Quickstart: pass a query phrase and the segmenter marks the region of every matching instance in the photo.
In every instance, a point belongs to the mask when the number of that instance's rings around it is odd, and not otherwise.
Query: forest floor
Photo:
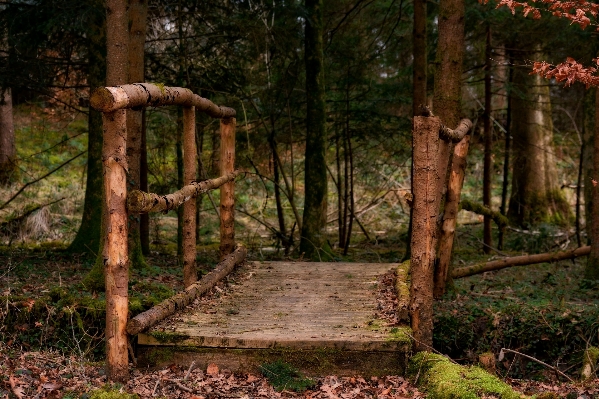
[[[91,391],[104,387],[106,382],[102,360],[103,294],[86,290],[81,281],[91,267],[93,260],[74,256],[47,246],[35,248],[0,248],[0,264],[6,265],[0,276],[1,313],[0,328],[3,343],[0,347],[0,397],[45,398],[89,398]],[[576,380],[580,356],[585,344],[597,342],[598,326],[599,289],[579,285],[582,261],[514,268],[458,280],[454,293],[438,303],[436,311],[435,347],[461,363],[475,364],[483,351],[491,351],[497,356],[502,346],[523,352],[558,366]],[[311,388],[299,394],[288,390],[276,391],[271,383],[261,375],[236,375],[215,365],[205,370],[186,370],[173,365],[159,370],[132,369],[131,380],[120,390],[137,394],[142,398],[161,397],[176,398],[275,397],[342,398],[417,398],[427,396],[400,375],[374,378],[322,376],[315,379]],[[552,371],[525,359],[507,355],[496,366],[496,374],[526,395],[551,391],[560,397],[589,399],[599,397],[599,379],[584,383],[566,383]],[[182,275],[172,254],[155,252],[148,259],[149,269],[132,271],[130,288],[133,311],[139,312],[182,289]],[[359,245],[353,249],[356,260],[396,261],[398,252],[395,244],[387,246],[379,243]],[[476,239],[470,244],[462,239],[456,254],[456,264],[473,263],[485,259],[475,247]],[[199,250],[200,260],[208,269],[216,264],[216,248],[208,246]],[[263,253],[254,251],[249,258],[262,259]]]

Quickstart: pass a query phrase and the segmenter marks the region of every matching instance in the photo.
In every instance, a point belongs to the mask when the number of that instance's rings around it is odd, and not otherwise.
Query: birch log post
[[[435,272],[434,285],[434,297],[439,298],[445,293],[447,278],[448,280],[452,252],[454,236],[461,193],[464,179],[464,175],[466,164],[466,158],[469,147],[470,136],[466,135],[462,139],[454,148],[454,152],[447,193],[442,226],[439,241],[437,268]]]
[[[410,316],[415,342],[415,351],[424,351],[432,349],[433,313],[433,285],[434,265],[438,230],[437,225],[437,216],[439,209],[441,193],[437,190],[440,177],[438,172],[439,133],[441,127],[440,118],[415,116],[413,131],[413,177],[412,185],[413,201],[413,228],[411,240],[412,255],[411,262]]]
[[[127,326],[127,332],[132,335],[138,334],[162,320],[189,305],[196,298],[205,293],[209,290],[232,271],[234,267],[244,261],[247,254],[247,249],[242,245],[237,245],[234,251],[223,259],[215,268],[215,269],[206,275],[199,281],[187,287],[184,292],[179,293],[131,319]]]
[[[234,213],[234,182],[230,181],[222,186],[220,192],[220,260],[224,259],[226,255],[230,254],[233,250],[235,246]],[[221,175],[225,175],[229,173],[233,172],[235,160],[235,138],[236,118],[222,118],[220,125],[221,140],[220,171]]]
[[[188,201],[183,204],[183,267],[184,285],[186,288],[197,281],[196,258],[196,201]],[[197,155],[195,137],[195,107],[183,107],[183,144],[184,180],[186,185],[191,184],[196,178]]]
[[[104,201],[102,212],[104,231],[102,253],[105,277],[106,315],[106,329],[105,333],[106,351],[106,373],[109,381],[125,383],[129,378],[128,359],[128,343],[126,329],[128,314],[128,279],[129,275],[128,242],[128,226],[126,206],[127,187],[126,128],[126,110],[115,110],[103,114],[103,149],[102,149]],[[126,83],[128,68],[128,19],[126,2],[119,0],[107,0],[105,4],[107,32],[106,41],[107,83],[113,85]]]

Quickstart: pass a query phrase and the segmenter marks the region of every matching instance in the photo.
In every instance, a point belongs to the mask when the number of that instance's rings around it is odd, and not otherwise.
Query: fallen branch
[[[153,193],[148,193],[138,190],[132,190],[127,196],[127,203],[128,211],[132,213],[144,213],[166,211],[175,209],[190,199],[219,187],[233,180],[240,174],[244,172],[238,170],[219,177],[214,179],[198,182],[194,182],[171,194],[165,195],[160,195]]]
[[[573,383],[573,379],[568,376],[560,370],[557,368],[546,363],[531,356],[510,349],[502,348],[500,352],[500,357],[502,357],[501,351],[502,352],[506,352],[511,353],[522,356],[538,363],[554,371],[560,375],[564,377],[569,381]]]
[[[453,270],[452,275],[453,278],[461,278],[489,271],[499,270],[505,268],[515,266],[522,266],[541,263],[549,263],[569,259],[573,259],[577,257],[586,256],[590,253],[590,246],[584,246],[572,250],[555,252],[520,256],[510,257],[502,259],[470,266],[463,267]]]
[[[5,208],[9,204],[17,197],[28,187],[44,179],[57,171],[79,157],[86,153],[88,151],[84,151],[70,159],[64,162],[44,175],[23,185],[20,189],[3,204],[0,206],[0,210]]]
[[[485,216],[489,216],[497,225],[501,229],[507,227],[510,221],[504,215],[499,212],[491,210],[485,206],[465,199],[460,201],[460,205],[461,209],[476,213],[477,214]]]
[[[0,232],[6,232],[11,229],[9,226],[18,224],[30,215],[36,211],[45,207],[61,201],[65,199],[64,197],[57,200],[44,204],[40,205],[36,205],[30,208],[25,210],[22,214],[9,219],[1,223],[0,224]]]
[[[239,264],[246,258],[247,250],[243,245],[238,244],[234,252],[224,258],[224,260],[218,263],[215,269],[206,275],[199,281],[189,286],[182,292],[177,294],[146,311],[129,320],[127,327],[128,334],[133,335],[137,334],[147,329],[162,320],[187,306],[195,299],[208,291],[233,270],[235,266]]]

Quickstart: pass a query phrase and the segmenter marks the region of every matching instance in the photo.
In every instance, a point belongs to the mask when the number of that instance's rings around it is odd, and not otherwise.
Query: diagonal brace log
[[[234,251],[223,259],[215,268],[215,269],[206,275],[199,281],[187,287],[184,291],[169,298],[159,304],[129,320],[127,327],[127,333],[131,335],[137,334],[143,331],[169,316],[189,305],[196,298],[205,293],[213,287],[233,270],[235,266],[246,260],[247,250],[243,245],[238,244]]]
[[[245,172],[238,170],[226,174],[217,178],[198,182],[194,182],[173,193],[166,195],[160,195],[153,193],[148,193],[138,190],[134,190],[129,193],[127,197],[127,203],[128,211],[132,213],[143,213],[167,211],[175,209],[190,199],[208,191],[213,190],[235,179],[240,174]]]

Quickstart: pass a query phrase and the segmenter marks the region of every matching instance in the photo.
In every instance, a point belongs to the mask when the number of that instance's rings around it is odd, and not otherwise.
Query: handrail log
[[[110,112],[120,109],[153,106],[179,105],[184,106],[195,106],[196,110],[204,112],[214,118],[228,118],[233,117],[237,114],[234,109],[222,106],[218,106],[209,100],[198,95],[186,88],[176,87],[167,87],[150,83],[136,83],[113,87],[98,87],[92,94],[90,100],[91,106],[97,110],[103,112]]]
[[[234,180],[240,174],[245,172],[238,170],[226,174],[217,178],[198,182],[194,182],[173,193],[165,195],[160,195],[153,193],[148,193],[138,190],[133,190],[127,194],[127,207],[129,212],[134,213],[143,213],[167,211],[175,209],[190,199],[208,191],[218,188],[226,183]]]
[[[187,306],[197,298],[205,293],[213,287],[233,270],[235,266],[246,260],[247,250],[243,245],[238,244],[235,251],[225,257],[222,261],[218,263],[214,270],[207,274],[202,279],[186,288],[183,292],[177,294],[165,300],[159,304],[129,320],[127,324],[127,333],[131,335],[137,334],[147,329],[162,320]]]
[[[460,142],[465,135],[466,135],[473,125],[469,119],[465,118],[460,121],[457,128],[453,130],[441,124],[440,134],[440,138],[446,141],[450,141],[454,143]]]

